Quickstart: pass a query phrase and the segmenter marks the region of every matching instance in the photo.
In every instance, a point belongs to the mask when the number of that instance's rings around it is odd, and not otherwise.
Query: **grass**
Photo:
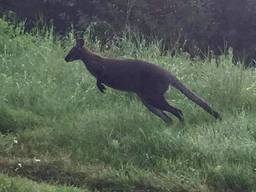
[[[0,19],[0,159],[0,165],[3,175],[0,176],[0,191],[12,191],[12,186],[19,191],[25,191],[32,186],[38,186],[32,191],[80,191],[77,189],[53,187],[43,184],[36,184],[26,179],[10,178],[6,176],[22,176],[40,182],[47,182],[53,185],[69,185],[78,187],[82,190],[101,191],[237,191],[256,191],[256,142],[255,120],[256,112],[256,73],[254,69],[244,69],[240,66],[234,66],[231,61],[232,55],[222,56],[219,68],[213,62],[197,60],[192,61],[184,54],[173,57],[169,55],[161,56],[158,42],[151,43],[148,47],[146,42],[142,40],[136,45],[127,37],[121,38],[107,50],[100,54],[111,57],[126,58],[137,58],[155,63],[172,72],[189,87],[208,101],[223,117],[223,121],[216,121],[204,111],[178,92],[173,89],[167,94],[168,100],[173,103],[185,113],[185,125],[182,129],[176,119],[173,125],[168,126],[149,112],[145,108],[133,94],[116,91],[108,88],[106,94],[102,94],[97,90],[95,80],[85,69],[81,62],[65,63],[63,58],[73,44],[73,32],[64,40],[58,40],[49,29],[42,33],[27,34],[19,27],[15,28]],[[93,50],[100,52],[99,43],[93,43],[88,38],[87,45]]]
[[[35,182],[25,179],[18,177],[13,178],[0,174],[0,191],[3,192],[24,192],[31,191],[36,192],[34,191],[47,192],[89,192],[89,190],[80,190],[76,188],[67,187],[61,186],[54,186],[43,184],[39,184]]]

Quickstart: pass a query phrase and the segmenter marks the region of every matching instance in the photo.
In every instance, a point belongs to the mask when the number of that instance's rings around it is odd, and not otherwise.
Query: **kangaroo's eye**
[[[72,49],[70,53],[72,56],[76,55],[76,50],[74,49]]]

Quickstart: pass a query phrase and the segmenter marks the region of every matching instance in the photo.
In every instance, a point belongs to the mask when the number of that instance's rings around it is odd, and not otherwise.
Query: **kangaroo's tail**
[[[170,74],[170,84],[177,89],[187,97],[191,100],[197,104],[217,119],[221,119],[221,117],[219,113],[213,110],[207,102],[203,99],[194,93],[188,88],[180,81],[174,76]]]

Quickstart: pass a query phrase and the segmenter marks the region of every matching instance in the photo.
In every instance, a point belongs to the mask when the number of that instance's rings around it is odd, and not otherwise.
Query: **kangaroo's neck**
[[[103,67],[104,62],[102,60],[104,59],[98,55],[95,54],[86,48],[83,48],[81,55],[81,59],[84,63],[86,67],[90,73],[97,77],[98,76],[102,73]]]

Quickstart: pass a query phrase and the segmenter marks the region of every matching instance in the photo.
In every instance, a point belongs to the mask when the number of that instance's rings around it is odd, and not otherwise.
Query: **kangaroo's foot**
[[[106,88],[101,82],[97,80],[97,84],[96,84],[99,90],[103,93],[105,93]]]

